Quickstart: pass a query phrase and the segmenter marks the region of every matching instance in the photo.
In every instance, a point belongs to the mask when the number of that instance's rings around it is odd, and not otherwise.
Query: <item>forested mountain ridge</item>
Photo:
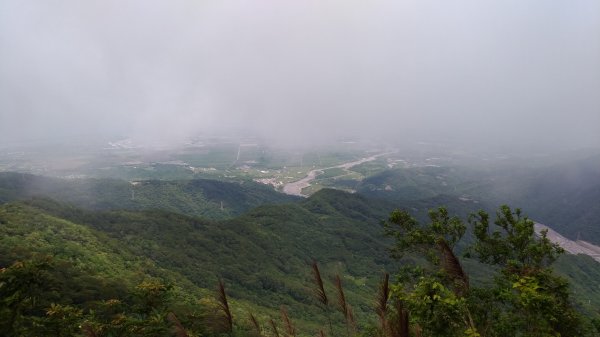
[[[244,318],[248,312],[256,312],[262,320],[278,315],[279,306],[284,305],[300,327],[308,332],[326,324],[326,319],[313,295],[314,289],[310,265],[313,260],[319,261],[327,291],[334,297],[333,278],[337,273],[341,276],[347,300],[352,306],[360,327],[366,328],[376,320],[373,304],[380,278],[384,270],[395,274],[403,264],[391,258],[388,250],[393,242],[384,237],[381,222],[396,208],[406,209],[420,219],[426,219],[427,210],[443,204],[448,205],[451,212],[463,216],[483,205],[446,194],[418,200],[388,201],[340,191],[323,189],[306,199],[293,198],[293,202],[255,207],[236,217],[223,220],[211,220],[162,210],[110,209],[100,210],[86,209],[44,198],[32,198],[0,205],[0,247],[2,254],[1,267],[10,269],[12,263],[46,255],[54,256],[52,277],[60,290],[48,293],[49,297],[39,303],[48,306],[52,303],[97,309],[97,303],[118,298],[134,308],[138,300],[139,285],[160,282],[173,285],[173,297],[178,305],[172,308],[189,329],[199,329],[193,319],[214,305],[213,294],[217,278],[224,281],[241,325],[247,324]],[[565,256],[556,263],[558,272],[569,279],[579,305],[587,311],[600,304],[600,295],[593,280],[600,272],[599,264],[583,257]],[[463,260],[466,269],[475,272],[474,284],[486,281],[486,269],[469,260]],[[343,331],[343,319],[339,313],[333,313],[334,328]],[[36,314],[44,314],[41,306]],[[131,313],[133,318],[141,313]]]
[[[63,179],[12,172],[0,172],[0,202],[28,199],[34,197],[43,197],[50,198],[79,207],[94,210],[128,209],[132,210],[159,209],[195,216],[217,219],[231,218],[259,205],[293,202],[299,198],[276,192],[270,187],[250,181],[231,182],[203,179],[181,180],[148,180],[131,182],[114,179]]]
[[[164,211],[132,211],[126,210],[94,212],[70,207],[45,199],[36,199],[26,202],[28,206],[55,217],[84,225],[120,241],[138,256],[149,256],[159,264],[178,270],[201,286],[212,287],[216,276],[222,271],[222,277],[227,281],[236,281],[232,285],[234,292],[238,281],[244,289],[261,289],[263,283],[269,280],[258,278],[275,276],[284,280],[289,273],[302,277],[312,259],[337,265],[340,272],[352,271],[357,278],[368,275],[367,269],[377,265],[380,271],[392,261],[388,256],[380,222],[385,216],[384,209],[372,209],[366,199],[339,191],[324,190],[313,197],[296,204],[260,206],[237,218],[218,222],[191,217]],[[318,214],[310,209],[315,206],[313,198],[338,204],[338,208],[330,207]],[[365,211],[359,220],[343,213],[349,203],[353,208],[360,204]],[[362,248],[369,249],[369,254],[363,253]],[[346,201],[340,201],[336,196],[342,196]],[[198,266],[202,269],[193,269],[189,266]],[[359,260],[347,258],[353,255]]]
[[[433,205],[446,205],[462,215],[479,208],[490,211],[502,204],[517,205],[526,210],[529,216],[540,222],[549,224],[560,233],[572,239],[580,236],[593,243],[600,244],[600,202],[600,155],[587,155],[550,164],[533,165],[512,161],[495,165],[467,167],[463,166],[426,166],[390,169],[370,175],[356,186],[358,193],[372,199],[378,199],[384,208],[407,207],[425,217],[425,210]],[[0,172],[0,202],[30,198],[36,196],[45,197],[93,210],[127,209],[131,210],[160,209],[188,215],[214,219],[232,218],[260,205],[296,202],[299,198],[280,193],[267,186],[250,181],[228,182],[202,179],[169,181],[159,180],[138,181],[132,182],[110,179],[62,179],[7,172]]]
[[[381,234],[380,220],[385,216],[383,208],[371,211],[366,199],[337,191],[324,191],[314,197],[338,204],[340,211],[348,207],[335,196],[341,196],[349,201],[352,207],[361,205],[366,214],[359,219],[347,217],[332,206],[319,213],[311,212],[314,201],[309,199],[293,204],[260,206],[237,218],[218,222],[191,217],[165,211],[116,211],[90,211],[40,198],[0,206],[3,257],[2,266],[7,267],[15,261],[38,255],[51,255],[62,264],[74,265],[73,269],[89,274],[103,282],[116,276],[113,283],[121,286],[119,295],[148,278],[159,278],[184,290],[194,297],[212,292],[219,277],[226,283],[231,297],[265,314],[276,312],[280,305],[286,305],[301,325],[323,319],[311,293],[310,263],[315,259],[319,261],[329,285],[335,273],[342,275],[349,301],[356,303],[355,312],[362,321],[371,315],[371,298],[382,271],[392,269],[393,261],[388,255],[386,240]],[[96,300],[117,293],[96,289],[86,300]],[[111,271],[106,273],[96,271],[96,260],[100,260],[97,269]],[[67,303],[74,303],[66,297]]]

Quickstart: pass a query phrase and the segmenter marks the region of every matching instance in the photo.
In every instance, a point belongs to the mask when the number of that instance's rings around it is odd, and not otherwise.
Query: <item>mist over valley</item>
[[[0,2],[0,336],[407,337],[493,337],[600,336],[600,3],[591,0],[474,2],[382,1],[137,1],[7,1]]]

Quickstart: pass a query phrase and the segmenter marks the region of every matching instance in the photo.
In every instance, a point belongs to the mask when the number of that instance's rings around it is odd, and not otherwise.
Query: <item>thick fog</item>
[[[269,0],[236,1],[228,0],[112,0],[92,1],[70,0],[4,0],[0,2],[0,138],[2,142],[52,139],[63,137],[131,137],[141,141],[159,140],[176,142],[197,134],[242,131],[284,144],[327,142],[340,138],[431,139],[488,144],[576,147],[600,146],[600,2],[596,0],[469,0],[452,1],[304,0],[299,1]]]

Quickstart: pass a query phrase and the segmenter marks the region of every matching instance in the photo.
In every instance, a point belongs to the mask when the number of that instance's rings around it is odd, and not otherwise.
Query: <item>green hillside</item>
[[[339,191],[325,190],[307,200],[297,204],[261,206],[237,218],[219,222],[214,222],[162,211],[123,211],[90,212],[68,207],[46,200],[33,200],[28,203],[44,212],[97,230],[120,242],[125,247],[135,255],[148,257],[160,267],[178,272],[200,287],[212,288],[218,275],[230,286],[232,296],[250,301],[263,306],[294,305],[306,316],[314,308],[310,296],[310,263],[314,259],[320,262],[326,275],[332,278],[334,273],[344,274],[349,281],[347,286],[351,298],[364,299],[370,296],[382,271],[391,268],[393,262],[388,256],[380,222],[386,216],[387,210],[375,207],[366,199]],[[371,311],[368,305],[360,310]],[[323,207],[315,210],[317,204]]]
[[[4,204],[0,207],[2,267],[8,267],[14,262],[41,255],[53,255],[56,262],[95,280],[88,296],[75,301],[58,296],[53,299],[61,303],[93,306],[90,302],[128,295],[142,280],[157,278],[175,286],[193,299],[213,293],[217,279],[222,277],[240,312],[255,308],[265,320],[267,315],[277,317],[279,307],[284,304],[300,327],[315,329],[326,322],[312,294],[311,261],[319,261],[329,291],[333,294],[332,280],[335,274],[341,274],[349,303],[353,304],[357,318],[363,324],[373,319],[372,302],[382,271],[394,269],[394,262],[388,257],[386,240],[381,235],[380,220],[385,217],[386,209],[373,207],[366,199],[337,191],[323,191],[312,198],[296,204],[262,206],[234,219],[217,222],[161,211],[89,211],[58,203],[52,200],[36,198],[25,202]],[[84,281],[76,277],[61,285],[66,289],[78,289]],[[366,212],[359,218],[344,214],[349,208],[357,208]],[[328,207],[318,213],[313,211],[318,200]],[[107,284],[118,285],[118,291],[106,291]],[[334,326],[340,328],[341,318],[334,315]],[[241,319],[244,323],[246,314],[240,313]]]
[[[150,257],[137,254],[120,241],[92,228],[50,214],[40,208],[22,203],[13,203],[0,206],[0,331],[7,336],[81,336],[81,323],[90,322],[98,332],[102,331],[107,335],[155,325],[149,313],[161,308],[146,302],[158,296],[152,289],[162,289],[163,285],[172,285],[170,296],[175,305],[169,309],[178,313],[186,323],[190,322],[189,316],[193,314],[194,302],[208,292],[195,285],[177,272],[159,267]],[[115,323],[115,319],[123,320],[126,324]]]
[[[368,177],[361,182],[358,188],[359,192],[368,196],[400,201],[424,199],[434,197],[440,194],[447,194],[457,192],[458,186],[462,183],[461,178],[453,168],[429,166],[427,167],[418,167],[387,170]]]
[[[327,324],[327,320],[315,297],[311,269],[312,260],[318,260],[329,297],[335,298],[334,275],[339,274],[360,329],[367,329],[377,321],[373,308],[379,280],[385,270],[395,274],[403,264],[389,257],[390,239],[384,237],[381,222],[395,208],[405,208],[423,220],[427,209],[443,204],[449,205],[453,213],[464,214],[478,205],[446,195],[395,203],[334,190],[321,190],[309,198],[286,204],[258,206],[235,218],[216,221],[160,210],[89,210],[42,198],[3,204],[0,208],[0,267],[13,272],[15,261],[36,261],[45,256],[53,256],[52,268],[44,271],[56,286],[42,292],[35,307],[25,312],[31,316],[31,326],[35,327],[35,319],[52,303],[83,308],[82,318],[95,322],[101,330],[103,322],[89,318],[90,310],[107,310],[104,304],[116,298],[127,304],[123,312],[129,325],[123,329],[140,329],[156,324],[156,329],[165,329],[164,314],[174,311],[187,328],[200,333],[207,328],[200,317],[214,309],[214,290],[217,279],[223,279],[231,299],[237,328],[249,329],[248,313],[252,312],[265,324],[269,317],[279,317],[279,307],[284,305],[303,335],[310,335]],[[593,278],[600,273],[600,264],[584,257],[566,256],[557,263],[558,272],[568,278],[580,307],[590,313],[600,306],[600,294]],[[472,260],[464,260],[465,267],[473,276],[473,284],[482,284],[489,281],[492,270]],[[148,289],[160,289],[159,294],[170,289],[170,300],[161,306],[151,306],[146,302]],[[334,330],[341,335],[344,331],[343,316],[338,312],[332,312]],[[151,313],[156,311],[164,318],[153,323]]]
[[[230,218],[260,205],[292,202],[299,198],[276,192],[270,187],[250,181],[228,182],[202,179],[169,181],[153,180],[131,182],[113,179],[63,179],[8,172],[0,172],[0,202],[28,199],[32,197],[45,197],[84,208],[94,210],[127,209],[131,210],[158,209],[194,216],[216,219]]]

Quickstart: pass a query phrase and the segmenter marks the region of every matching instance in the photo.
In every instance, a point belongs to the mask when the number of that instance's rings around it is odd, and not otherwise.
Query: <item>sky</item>
[[[195,135],[245,132],[279,144],[325,143],[343,138],[364,139],[377,138],[393,140],[432,139],[493,146],[600,147],[600,2],[596,0],[389,0],[251,0],[113,0],[91,1],[69,0],[1,0],[0,5],[0,142],[41,141],[65,137],[130,137],[139,141],[179,142]]]

